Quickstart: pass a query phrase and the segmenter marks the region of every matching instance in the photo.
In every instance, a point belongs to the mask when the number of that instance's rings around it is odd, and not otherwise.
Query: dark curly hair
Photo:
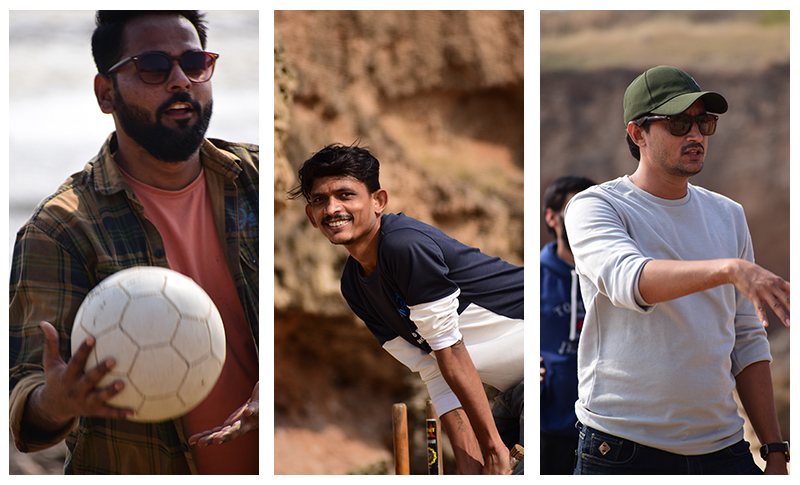
[[[310,203],[310,193],[315,179],[330,176],[350,176],[364,183],[371,194],[381,188],[379,180],[379,161],[369,152],[367,148],[355,146],[348,146],[338,143],[334,143],[325,147],[304,162],[298,173],[299,185],[287,193],[287,198],[296,199],[302,196]]]

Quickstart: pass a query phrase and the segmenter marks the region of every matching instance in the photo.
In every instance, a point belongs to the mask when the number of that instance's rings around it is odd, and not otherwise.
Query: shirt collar
[[[117,143],[116,132],[112,132],[108,137],[97,155],[90,163],[93,167],[92,171],[95,188],[99,193],[110,195],[129,188],[114,159],[113,155],[118,147]],[[204,169],[213,171],[228,179],[234,179],[241,172],[240,159],[232,153],[221,150],[214,145],[213,140],[204,139],[200,149],[200,160]]]

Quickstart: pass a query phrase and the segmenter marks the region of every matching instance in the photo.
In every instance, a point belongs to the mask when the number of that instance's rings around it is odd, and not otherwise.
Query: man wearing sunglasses
[[[688,183],[689,178],[701,171],[719,115],[726,112],[729,104],[719,93],[704,91],[681,69],[660,65],[638,76],[626,90],[623,105],[629,148],[639,163],[635,172],[577,194],[566,209],[566,225],[580,281],[586,312],[578,355],[579,396],[575,406],[580,434],[575,474],[760,474],[743,437],[743,419],[737,414],[736,390],[762,445],[767,474],[786,474],[789,445],[782,441],[775,411],[769,365],[771,358],[765,331],[767,305],[789,326],[789,283],[755,264],[750,236],[742,207],[728,198]]]
[[[37,451],[67,439],[66,473],[164,474],[169,473],[258,474],[258,146],[204,138],[212,110],[211,78],[218,55],[205,51],[207,25],[198,11],[99,11],[92,46],[98,72],[93,83],[100,110],[113,116],[116,127],[95,158],[40,205],[17,236],[11,274],[10,331],[11,388],[9,417],[16,446],[23,451]],[[207,399],[184,417],[161,423],[136,423],[124,419],[132,411],[110,407],[104,403],[122,390],[120,381],[99,390],[95,386],[114,364],[109,361],[83,373],[92,342],[87,340],[73,356],[69,355],[72,321],[85,295],[106,276],[136,265],[168,267],[194,278],[213,299],[226,327],[227,358],[219,380]]]

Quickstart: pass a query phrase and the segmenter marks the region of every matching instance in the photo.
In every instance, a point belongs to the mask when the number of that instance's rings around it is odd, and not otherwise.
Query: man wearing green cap
[[[736,390],[760,440],[768,474],[787,474],[788,446],[781,438],[775,411],[769,365],[771,358],[765,330],[767,305],[789,326],[789,283],[755,264],[750,236],[742,207],[732,200],[689,183],[688,179],[702,170],[710,136],[715,132],[718,116],[728,110],[727,100],[718,93],[702,90],[688,74],[674,67],[658,66],[634,79],[624,95],[624,117],[631,154],[640,161],[635,172],[576,194],[566,209],[566,225],[580,279],[586,314],[578,354],[579,397],[575,406],[580,434],[575,474],[761,474],[749,451],[734,396]]]

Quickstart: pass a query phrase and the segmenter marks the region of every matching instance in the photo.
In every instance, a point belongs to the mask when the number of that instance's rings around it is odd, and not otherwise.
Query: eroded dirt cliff
[[[401,212],[434,225],[459,240],[519,265],[524,263],[523,214],[523,16],[521,12],[275,12],[276,99],[275,256],[275,473],[378,473],[391,468],[391,404],[407,401],[412,430],[418,430],[412,438],[412,472],[424,473],[422,434],[423,396],[416,377],[382,350],[363,324],[354,318],[339,293],[338,279],[347,256],[345,249],[333,246],[305,219],[302,201],[287,201],[285,195],[301,162],[327,144],[337,142],[367,146],[381,162],[381,184],[390,193],[388,212]]]

